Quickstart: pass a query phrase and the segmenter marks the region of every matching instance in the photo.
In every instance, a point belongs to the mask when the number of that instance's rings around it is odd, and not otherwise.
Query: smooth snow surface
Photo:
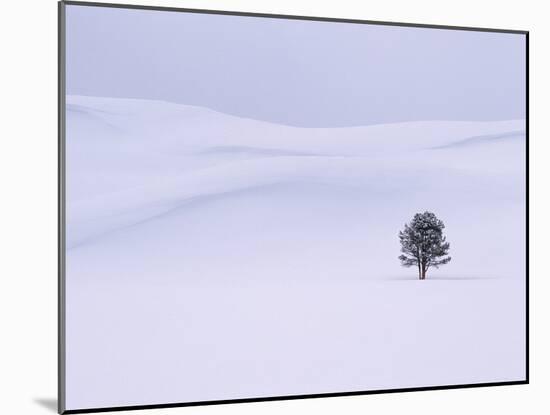
[[[525,121],[479,122],[418,122],[346,128],[297,128],[230,116],[203,108],[155,101],[68,96],[67,101],[67,269],[67,409],[101,407],[520,380],[525,376]],[[430,210],[445,222],[452,262],[439,270],[429,270],[427,280],[418,282],[414,268],[401,268],[397,233],[415,213]]]

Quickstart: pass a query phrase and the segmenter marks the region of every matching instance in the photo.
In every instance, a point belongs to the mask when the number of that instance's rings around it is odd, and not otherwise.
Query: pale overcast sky
[[[335,127],[418,120],[496,120],[525,118],[525,35],[511,34],[276,19],[108,8],[67,5],[67,94],[154,99],[203,106],[234,115],[305,127]]]

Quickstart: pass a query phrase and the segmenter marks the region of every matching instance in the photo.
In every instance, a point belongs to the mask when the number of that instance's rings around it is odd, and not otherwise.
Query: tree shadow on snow
[[[489,280],[500,279],[495,276],[458,276],[454,275],[442,276],[433,276],[427,275],[426,280],[439,281],[461,281],[484,280]],[[416,276],[391,276],[384,279],[390,281],[419,281],[419,278]]]

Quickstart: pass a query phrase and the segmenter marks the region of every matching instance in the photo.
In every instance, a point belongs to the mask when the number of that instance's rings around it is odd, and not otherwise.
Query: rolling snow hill
[[[203,108],[155,101],[68,96],[67,101],[67,363],[69,407],[136,405],[143,404],[514,380],[523,379],[525,259],[525,121],[473,122],[430,121],[345,128],[297,128],[231,116]],[[397,232],[418,211],[431,210],[445,222],[453,261],[439,270],[429,270],[427,281],[417,282],[414,270],[400,267]],[[90,391],[101,391],[102,403]]]

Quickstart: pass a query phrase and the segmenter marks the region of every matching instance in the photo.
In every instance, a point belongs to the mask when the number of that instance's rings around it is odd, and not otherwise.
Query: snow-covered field
[[[525,120],[493,122],[456,122],[432,121],[343,128],[297,128],[230,116],[204,108],[151,101],[68,96],[67,105],[67,409],[99,407],[519,380],[524,379],[525,329]],[[445,222],[452,262],[439,270],[430,270],[426,281],[418,281],[414,270],[400,267],[398,232],[415,212],[431,210]]]

